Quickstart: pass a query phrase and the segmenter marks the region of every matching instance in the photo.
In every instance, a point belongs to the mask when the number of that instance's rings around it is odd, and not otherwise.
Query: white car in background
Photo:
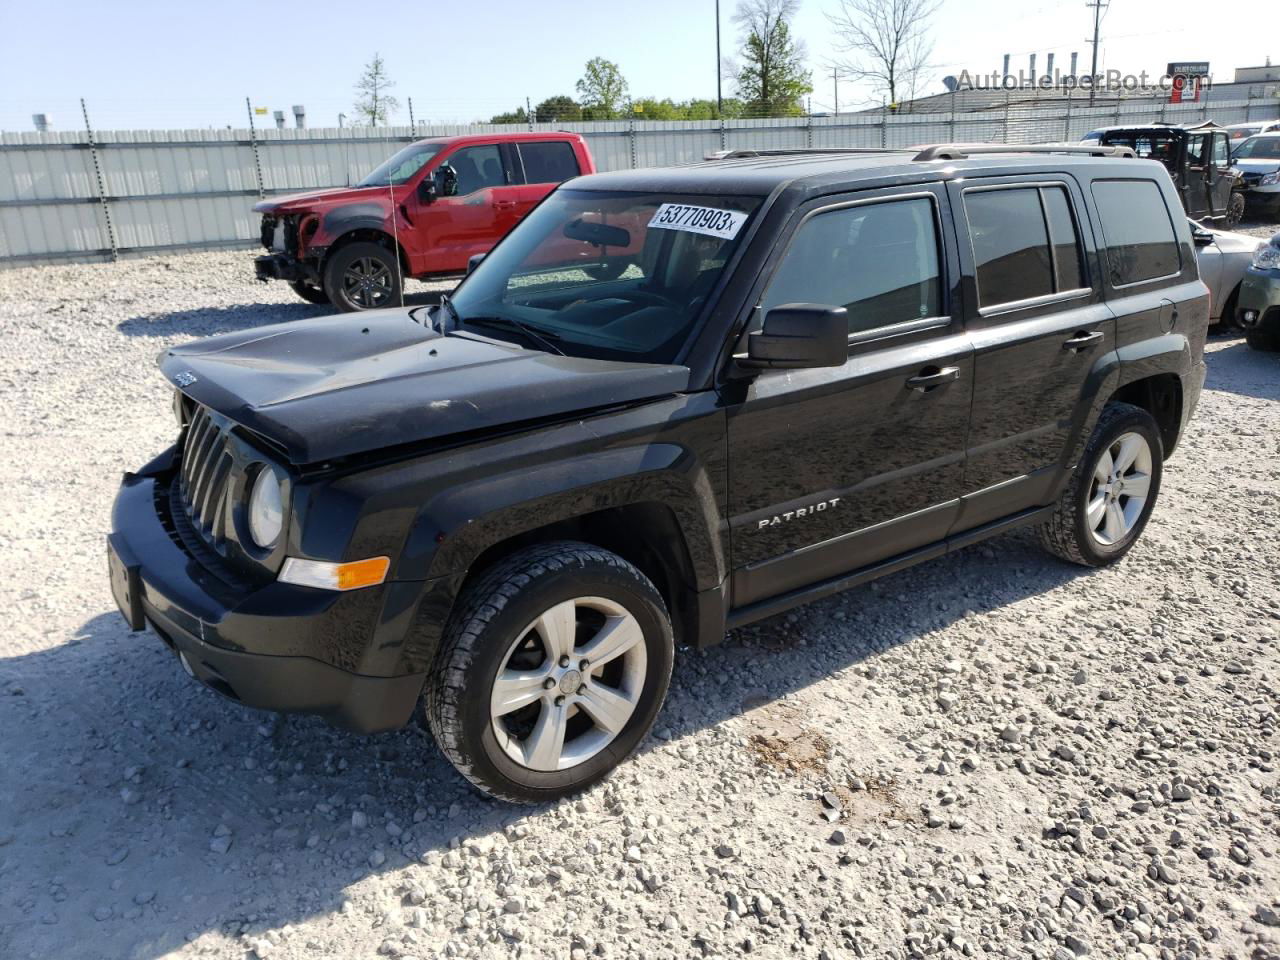
[[[1280,132],[1253,135],[1232,148],[1232,164],[1241,172],[1246,200],[1250,202],[1264,204],[1273,209],[1280,206]]]
[[[1249,235],[1212,228],[1189,218],[1189,224],[1195,246],[1201,279],[1208,287],[1211,294],[1209,326],[1225,330],[1234,328],[1236,308],[1241,283],[1256,251],[1266,241]]]
[[[1255,121],[1228,125],[1224,128],[1228,131],[1230,145],[1233,149],[1240,142],[1250,137],[1263,133],[1280,132],[1280,120],[1273,120],[1269,121]]]

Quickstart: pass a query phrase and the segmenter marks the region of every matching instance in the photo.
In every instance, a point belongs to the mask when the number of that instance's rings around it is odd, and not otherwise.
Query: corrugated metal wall
[[[342,129],[197,130],[94,132],[24,133],[0,133],[0,266],[142,255],[182,250],[252,245],[256,240],[258,219],[250,210],[258,196],[354,183],[406,141],[427,137],[527,129],[508,125],[451,125],[426,128]],[[1280,104],[1255,99],[1174,105],[1147,100],[1089,108],[1083,103],[1050,105],[1012,103],[976,112],[887,115],[867,113],[828,117],[711,121],[617,121],[533,125],[538,130],[566,129],[584,133],[601,171],[696,161],[715,150],[823,147],[899,147],[948,141],[1028,143],[1077,140],[1094,127],[1122,122],[1195,122],[1209,117],[1223,124],[1280,117]]]

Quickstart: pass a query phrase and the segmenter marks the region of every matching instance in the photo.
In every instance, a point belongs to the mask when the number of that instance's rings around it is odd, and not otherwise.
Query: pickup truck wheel
[[[1118,560],[1133,546],[1146,524],[1157,499],[1162,475],[1163,450],[1158,426],[1148,412],[1138,407],[1118,402],[1106,406],[1061,497],[1054,515],[1040,527],[1042,546],[1063,559],[1086,566],[1100,567]]]
[[[324,290],[331,302],[340,310],[346,312],[393,307],[400,305],[402,280],[397,255],[382,245],[371,242],[355,242],[342,247],[329,256],[324,269]]]
[[[673,661],[673,634],[662,597],[644,574],[617,554],[583,543],[565,541],[536,546],[515,552],[464,588],[436,659],[426,696],[427,719],[439,746],[453,765],[478,789],[505,801],[528,803],[550,801],[578,791],[602,779],[634,749],[649,730],[665,696]]]
[[[305,280],[289,281],[290,288],[302,299],[313,304],[326,304],[330,302],[329,297],[321,287]]]

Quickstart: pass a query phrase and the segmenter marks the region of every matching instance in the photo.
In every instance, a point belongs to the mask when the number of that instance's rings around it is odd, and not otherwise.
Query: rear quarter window
[[[526,184],[560,183],[579,175],[578,163],[571,144],[563,141],[520,143],[518,147],[524,165]]]
[[[1177,275],[1181,269],[1179,246],[1172,218],[1159,185],[1152,180],[1099,180],[1092,183],[1092,193],[1098,207],[1106,244],[1111,284],[1117,287]]]

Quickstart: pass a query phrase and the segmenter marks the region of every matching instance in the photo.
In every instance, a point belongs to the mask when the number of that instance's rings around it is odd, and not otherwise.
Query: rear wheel
[[[341,248],[329,256],[324,271],[324,291],[337,309],[347,312],[400,306],[402,286],[400,266],[397,255],[386,247],[372,242],[355,242]]]
[[[543,802],[574,793],[603,778],[635,748],[651,726],[667,691],[673,658],[672,630],[663,599],[646,576],[627,561],[604,549],[577,542],[560,542],[522,549],[480,576],[460,597],[428,683],[427,717],[438,744],[455,767],[480,790],[511,802]]]
[[[1157,500],[1162,474],[1163,450],[1158,425],[1147,411],[1124,402],[1107,405],[1060,499],[1055,514],[1039,528],[1042,545],[1057,556],[1074,563],[1097,567],[1113,563],[1130,550],[1145,526]]]
[[[322,287],[305,280],[289,281],[289,286],[302,299],[313,304],[326,304],[330,302],[329,298]]]

